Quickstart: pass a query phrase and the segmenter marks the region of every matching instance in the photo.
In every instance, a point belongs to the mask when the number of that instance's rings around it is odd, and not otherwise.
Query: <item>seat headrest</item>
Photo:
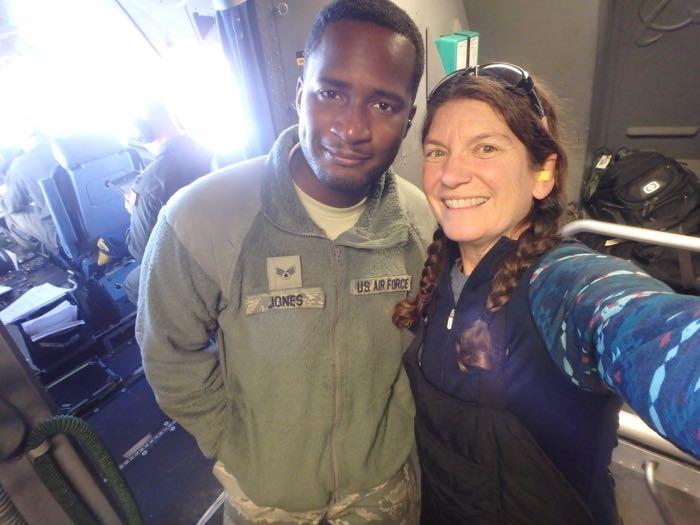
[[[83,163],[107,156],[125,150],[126,146],[125,142],[112,135],[104,134],[81,134],[52,139],[51,143],[54,155],[57,161],[64,169],[69,170]]]

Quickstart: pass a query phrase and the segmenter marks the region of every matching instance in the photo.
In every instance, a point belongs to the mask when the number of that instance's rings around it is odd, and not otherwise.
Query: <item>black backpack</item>
[[[694,173],[681,163],[660,153],[622,149],[614,156],[605,150],[599,151],[599,156],[589,180],[584,205],[591,217],[604,221],[687,234],[697,234],[700,227],[693,213],[700,208],[700,182]],[[689,217],[694,219],[688,224]]]
[[[622,149],[615,154],[605,149],[597,150],[593,165],[582,187],[582,204],[592,219],[695,236],[700,235],[700,182],[694,173],[681,163],[660,153]],[[700,293],[700,281],[697,276],[700,265],[700,255],[660,246],[643,244],[630,241],[614,242],[599,236],[587,235],[581,239],[601,252],[608,253],[630,260],[641,267],[651,275],[665,282],[678,291],[686,293]]]

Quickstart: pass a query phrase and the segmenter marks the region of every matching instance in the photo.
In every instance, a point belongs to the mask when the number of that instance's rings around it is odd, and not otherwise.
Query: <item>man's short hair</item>
[[[335,0],[328,5],[317,15],[306,41],[304,51],[304,55],[307,59],[320,43],[324,31],[329,23],[345,20],[350,20],[373,23],[380,26],[388,28],[410,40],[415,48],[414,69],[411,86],[413,97],[417,92],[424,68],[424,49],[423,38],[415,23],[407,13],[389,0]]]
[[[157,100],[149,100],[143,106],[138,117],[134,120],[134,124],[139,132],[141,140],[145,143],[149,143],[161,138],[168,132],[177,127],[176,119],[168,107],[163,101]]]

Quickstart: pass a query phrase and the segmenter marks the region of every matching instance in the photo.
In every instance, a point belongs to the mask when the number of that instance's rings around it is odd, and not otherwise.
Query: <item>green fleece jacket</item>
[[[254,503],[294,511],[318,509],[339,498],[371,488],[389,479],[406,462],[413,444],[413,402],[401,359],[404,346],[401,332],[389,322],[395,303],[417,289],[434,223],[422,193],[416,187],[388,172],[381,176],[369,194],[365,210],[355,226],[331,242],[311,220],[294,192],[288,165],[289,150],[299,138],[296,126],[282,133],[268,157],[255,158],[208,175],[176,194],[162,211],[143,258],[136,333],[146,373],[162,409],[194,435],[206,456],[219,458]]]

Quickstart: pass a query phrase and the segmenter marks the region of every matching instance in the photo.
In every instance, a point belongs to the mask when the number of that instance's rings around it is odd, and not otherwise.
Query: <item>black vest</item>
[[[427,325],[406,354],[404,360],[416,402],[416,434],[422,474],[422,523],[431,525],[448,524],[609,524],[618,523],[612,478],[609,472],[612,450],[616,444],[617,418],[621,400],[615,395],[586,392],[576,386],[552,361],[530,314],[528,292],[529,270],[520,280],[507,306],[491,320],[490,333],[502,360],[500,365],[489,371],[471,369],[465,373],[458,370],[453,335],[483,315],[494,269],[515,244],[503,238],[484,258],[471,275],[460,296],[453,319],[448,321],[454,306],[449,280],[453,254],[442,273]],[[425,348],[421,348],[424,333]]]

